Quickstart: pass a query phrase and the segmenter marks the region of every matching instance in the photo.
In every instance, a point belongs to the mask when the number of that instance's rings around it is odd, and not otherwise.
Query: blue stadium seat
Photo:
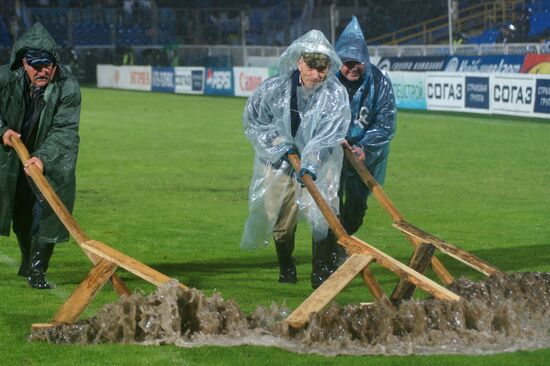
[[[476,36],[472,36],[467,39],[466,43],[471,44],[491,44],[496,42],[499,36],[499,32],[498,30],[493,28],[494,29],[488,29],[484,31],[481,35]]]
[[[531,14],[530,19],[530,25],[529,36],[538,36],[543,35],[550,30],[550,0],[544,0],[542,1],[529,3],[528,8]]]
[[[2,17],[1,15],[0,17],[0,46],[3,47],[11,47],[13,44],[12,38]]]

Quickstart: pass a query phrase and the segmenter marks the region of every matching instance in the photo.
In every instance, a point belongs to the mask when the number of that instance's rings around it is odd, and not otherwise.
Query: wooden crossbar
[[[442,300],[458,301],[460,297],[449,290],[423,275],[424,274],[419,273],[385,253],[354,236],[350,236],[350,237],[338,239],[338,243],[340,243],[347,249],[354,253],[368,254],[373,256],[378,264],[397,274],[400,278],[405,278],[412,283],[430,293],[435,297]]]
[[[118,251],[99,241],[90,240],[82,244],[82,247],[92,253],[113,263],[123,268],[150,283],[156,286],[160,286],[169,282],[171,278]],[[183,288],[187,288],[187,286],[180,284]]]
[[[60,308],[53,319],[52,324],[68,323],[71,324],[75,322],[91,301],[104,285],[112,274],[116,271],[117,265],[104,259],[102,259],[94,266],[87,276],[73,292],[71,295]]]
[[[353,254],[326,280],[295,310],[288,316],[286,320],[291,327],[298,328],[304,325],[308,320],[311,313],[320,311],[340,292],[374,259],[371,255]]]
[[[409,267],[420,273],[424,273],[427,268],[435,250],[435,246],[431,244],[421,244],[416,247],[408,264]],[[395,288],[390,298],[394,304],[400,304],[403,300],[407,300],[411,298],[416,288],[416,286],[407,280],[402,278]]]
[[[348,149],[344,148],[344,153],[347,159],[354,168],[362,180],[369,188],[373,195],[385,210],[391,217],[393,222],[401,221],[405,221],[404,217],[384,191],[381,186],[370,173],[361,161]],[[438,258],[432,256],[431,264],[434,271],[443,283],[450,284],[455,280],[452,275],[439,260]],[[412,245],[415,247],[423,243],[420,240],[413,236],[408,235],[407,238]]]
[[[368,286],[369,290],[373,296],[377,299],[388,299],[382,288],[368,267],[369,266],[365,266],[362,272],[363,282]]]
[[[357,172],[363,181],[371,190],[384,209],[389,213],[393,221],[393,226],[405,234],[411,242],[417,246],[423,243],[429,243],[433,245],[443,253],[448,255],[455,259],[488,276],[497,273],[503,273],[499,269],[485,261],[457,247],[438,238],[406,221],[365,166],[357,158],[350,150],[344,148],[345,156]],[[431,261],[432,267],[438,276],[444,283],[449,284],[453,282],[453,277],[446,269],[437,258],[432,257]]]
[[[444,241],[405,221],[393,222],[393,226],[405,233],[425,242],[433,245],[442,252],[454,258],[472,268],[488,276],[495,274],[504,274],[499,269],[470,253],[458,248],[451,244]]]
[[[337,238],[338,244],[345,248],[349,255],[363,255],[359,258],[369,258],[365,265],[355,273],[352,277],[363,270],[363,277],[373,295],[378,298],[385,297],[380,287],[367,267],[373,261],[395,273],[400,277],[427,291],[439,299],[457,301],[461,298],[452,292],[386,254],[378,249],[355,237],[348,235],[337,217],[332,211],[308,173],[302,177],[302,182],[319,208]],[[339,274],[333,279],[338,270],[333,273],[325,282],[330,281],[326,287],[322,285],[303,303],[294,311],[292,317],[286,320],[291,327],[301,327],[307,322],[310,314],[321,309],[333,298],[351,281],[350,276],[362,262],[358,259],[348,266],[355,270],[346,267],[344,271],[345,275]],[[295,154],[288,154],[289,160],[296,172],[300,172],[300,158]],[[339,285],[333,284],[340,281],[346,282]]]
[[[30,165],[27,169],[31,178],[50,206],[75,240],[94,265],[88,275],[74,291],[58,311],[51,323],[34,324],[33,329],[49,327],[59,323],[74,323],[96,294],[109,279],[119,295],[130,296],[131,292],[125,284],[115,273],[117,267],[121,267],[156,286],[164,284],[171,280],[169,277],[114,249],[103,243],[90,239],[84,232],[62,202],[42,173],[36,166]],[[17,136],[12,136],[11,141],[22,163],[26,164],[30,157],[27,149]],[[188,288],[184,285],[180,284],[184,288]]]

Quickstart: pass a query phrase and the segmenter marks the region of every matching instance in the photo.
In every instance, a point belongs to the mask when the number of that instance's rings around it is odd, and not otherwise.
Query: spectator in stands
[[[293,255],[298,211],[304,213],[313,230],[313,251],[311,284],[315,289],[333,272],[330,250],[320,245],[327,233],[327,224],[310,197],[296,181],[301,182],[303,176],[308,175],[316,181],[322,193],[333,209],[337,210],[337,192],[343,151],[339,146],[344,139],[350,119],[349,104],[345,90],[334,76],[341,63],[333,48],[320,31],[312,30],[293,42],[280,57],[279,74],[263,82],[248,100],[243,115],[244,132],[255,149],[254,171],[249,193],[249,214],[241,243],[241,248],[257,248],[268,244],[268,237],[273,234],[280,269],[279,282],[296,283],[297,279],[295,262]],[[286,157],[293,152],[301,155],[301,170],[292,179],[292,168]]]
[[[528,9],[519,9],[517,13],[517,17],[516,21],[517,27],[517,42],[529,42],[529,36],[528,36],[530,25],[530,14]]]
[[[17,275],[28,277],[29,286],[39,289],[50,289],[45,277],[55,243],[68,241],[67,231],[26,174],[31,165],[42,172],[66,207],[72,211],[75,194],[75,173],[79,139],[78,133],[81,98],[78,83],[67,68],[59,63],[59,56],[55,41],[41,24],[34,24],[14,45],[9,64],[0,67],[0,131],[3,145],[0,152],[0,235],[9,236],[11,223],[19,243],[22,261]],[[32,155],[24,167],[12,149],[12,136],[19,136]]]
[[[512,43],[516,41],[516,27],[512,24],[508,24],[510,25],[505,25],[501,27],[499,31],[499,35],[496,41],[498,43]]]
[[[384,184],[390,142],[394,135],[396,127],[396,109],[394,93],[390,80],[375,66],[369,62],[369,54],[365,38],[357,20],[354,16],[336,42],[335,48],[343,64],[337,76],[348,92],[351,109],[351,121],[344,145],[354,153],[380,184]],[[367,201],[370,191],[346,159],[343,164],[339,190],[340,206],[340,220],[348,234],[353,235],[361,226],[367,209]],[[335,235],[331,231],[325,241],[332,243],[337,253],[336,264],[341,264],[346,256],[341,247],[337,246]]]
[[[453,35],[453,46],[455,47],[463,45],[466,37],[464,33],[462,32],[454,32]]]
[[[19,33],[20,29],[19,20],[17,16],[13,15],[10,20],[10,25],[9,23],[10,28],[10,32],[12,37],[12,39],[15,43],[15,40],[19,37]]]
[[[168,45],[163,48],[163,49],[165,53],[166,62],[166,66],[170,66],[175,67],[180,66],[179,55],[178,49],[177,46],[172,44],[173,45]]]
[[[65,42],[63,49],[60,51],[66,67],[68,67],[72,74],[76,76],[79,72],[79,66],[80,68],[78,53],[74,47],[69,45]]]
[[[124,47],[124,51],[122,61],[122,65],[126,66],[130,66],[134,65],[134,63],[135,59],[133,51],[131,47]]]
[[[131,26],[133,23],[134,0],[123,0],[123,22],[124,26]]]

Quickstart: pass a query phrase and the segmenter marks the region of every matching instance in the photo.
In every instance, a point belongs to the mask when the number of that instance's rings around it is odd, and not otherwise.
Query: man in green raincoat
[[[0,148],[0,235],[9,236],[11,226],[19,243],[22,259],[18,275],[28,278],[29,286],[43,290],[51,288],[45,278],[51,256],[56,243],[68,241],[69,236],[67,231],[48,204],[42,197],[26,173],[26,169],[32,164],[41,170],[68,210],[72,211],[75,195],[75,172],[79,142],[78,132],[81,101],[80,88],[75,78],[67,68],[59,63],[59,55],[55,41],[43,26],[37,23],[24,33],[13,47],[9,64],[0,66],[0,134],[2,141]],[[11,142],[13,135],[19,136],[30,152],[31,158],[25,166],[21,164]]]

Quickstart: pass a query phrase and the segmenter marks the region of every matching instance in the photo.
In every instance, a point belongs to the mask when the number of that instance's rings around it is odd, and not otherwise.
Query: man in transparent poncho
[[[365,38],[357,20],[354,16],[336,42],[335,48],[343,63],[337,76],[348,92],[352,115],[351,121],[345,142],[380,184],[384,183],[389,152],[390,142],[395,133],[396,123],[396,110],[394,94],[391,82],[377,67],[371,64]],[[343,164],[340,188],[340,221],[349,235],[355,234],[361,226],[367,209],[367,199],[370,191],[346,159]],[[339,247],[339,257],[338,262],[342,263],[346,256],[343,248]],[[331,231],[326,240],[331,240],[336,246],[336,238]]]
[[[273,234],[280,270],[279,282],[293,283],[297,281],[295,262],[292,255],[295,244],[295,235],[298,213],[303,213],[313,231],[312,286],[316,289],[335,269],[334,264],[335,246],[324,241],[328,231],[328,225],[307,191],[299,183],[305,174],[310,175],[335,213],[338,209],[338,190],[343,153],[341,145],[345,137],[350,119],[350,111],[347,93],[335,76],[341,65],[339,58],[328,41],[320,31],[312,30],[293,42],[280,57],[279,74],[264,81],[248,100],[243,115],[243,124],[245,133],[255,150],[254,171],[249,191],[249,213],[240,247],[249,249],[266,246]],[[301,158],[301,171],[293,177],[293,170],[286,156],[295,151]]]

